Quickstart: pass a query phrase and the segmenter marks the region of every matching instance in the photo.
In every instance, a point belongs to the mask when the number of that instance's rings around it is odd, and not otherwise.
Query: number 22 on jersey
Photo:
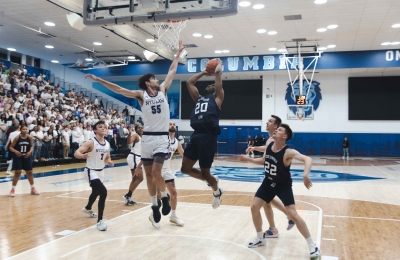
[[[269,162],[265,161],[264,165],[265,171],[266,173],[274,176],[276,175],[277,167],[275,164],[270,164]]]

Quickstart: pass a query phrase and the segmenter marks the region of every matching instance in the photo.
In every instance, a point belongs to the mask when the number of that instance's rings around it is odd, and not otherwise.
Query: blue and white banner
[[[324,52],[319,59],[316,69],[320,70],[327,69],[371,68],[400,67],[400,50],[378,50],[374,51],[331,52]],[[240,56],[224,57],[219,58],[224,62],[224,73],[235,72],[258,72],[280,70],[286,70],[286,63],[282,54],[272,54],[270,55]],[[127,75],[125,76],[141,75],[150,72],[156,75],[166,75],[171,64],[171,60],[160,60],[152,63],[146,62],[136,63],[131,65],[90,70],[90,72],[98,76],[116,76]],[[188,74],[197,73],[205,69],[207,62],[211,59],[220,57],[216,57],[187,59],[187,63],[183,65],[178,65],[177,74]],[[290,69],[294,69],[297,64],[296,58],[290,66]],[[304,60],[305,67],[313,60],[310,58]]]

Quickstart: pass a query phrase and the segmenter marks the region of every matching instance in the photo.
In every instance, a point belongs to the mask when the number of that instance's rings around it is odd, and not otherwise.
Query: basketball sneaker
[[[123,197],[123,198],[125,202],[125,205],[129,206],[133,206],[138,204],[137,203],[133,201],[129,196],[128,198],[125,194]]]
[[[9,194],[10,197],[15,197],[15,191],[16,190],[12,189]]]
[[[7,176],[8,175],[12,175],[12,172],[10,171],[6,171]]]
[[[97,217],[97,215],[92,209],[88,210],[84,207],[83,209],[82,207],[82,212],[88,214],[89,214],[90,217],[93,218]]]
[[[250,248],[254,248],[260,246],[265,246],[266,242],[266,239],[265,238],[259,239],[261,238],[255,238],[253,241],[248,244],[249,249]]]
[[[99,220],[96,226],[96,228],[100,231],[106,231],[107,227],[103,220]]]
[[[269,229],[265,231],[264,234],[264,238],[277,238],[279,237],[279,233],[277,229],[273,230],[271,229]]]
[[[349,157],[347,157],[347,160],[349,160]]]
[[[170,218],[170,222],[175,224],[175,225],[183,227],[184,226],[184,222],[179,219],[179,218],[175,216],[176,217],[171,216]]]
[[[160,208],[161,204],[159,200],[158,201],[158,206],[151,206],[153,212],[151,216],[152,216],[152,217],[156,223],[159,223],[161,219]]]
[[[167,194],[167,197],[163,197],[161,198],[162,202],[162,214],[165,216],[169,214],[171,210],[170,201],[170,196],[171,195]]]
[[[287,230],[291,230],[295,225],[294,221],[289,219],[288,221],[288,225]]]
[[[35,189],[37,188],[32,188],[31,191],[31,195],[39,195],[40,193]]]
[[[222,201],[222,199],[223,189],[221,188],[219,188],[220,194],[218,195],[214,195],[213,193],[214,197],[212,205],[213,209],[217,209],[220,205]]]
[[[149,221],[152,223],[153,227],[157,228],[155,229],[160,229],[161,227],[160,223],[155,221],[154,216],[153,218],[153,213],[151,213],[149,217]],[[160,214],[159,211],[158,214]],[[161,219],[161,214],[160,217]]]
[[[310,254],[310,258],[313,259],[318,258],[321,254],[320,249],[317,247],[316,246],[314,252],[311,252]]]
[[[343,156],[342,159],[345,160],[345,156]]]

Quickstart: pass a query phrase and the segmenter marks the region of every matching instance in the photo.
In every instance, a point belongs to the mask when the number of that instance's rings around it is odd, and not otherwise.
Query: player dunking
[[[131,148],[131,150],[127,158],[127,162],[130,168],[131,168],[132,180],[130,184],[129,189],[127,194],[123,196],[124,202],[125,200],[125,205],[132,206],[138,204],[130,198],[133,192],[143,180],[142,164],[141,157],[141,139],[143,132],[143,125],[135,125],[135,133],[132,133],[132,126],[130,126],[128,130],[129,132],[127,143]]]
[[[176,139],[175,135],[176,131],[176,123],[171,121],[169,124],[169,137],[170,143],[169,152],[166,160],[164,163],[162,170],[162,175],[165,181],[168,190],[171,196],[170,201],[171,199],[171,207],[172,209],[170,218],[170,222],[175,224],[179,226],[184,226],[184,222],[176,216],[177,200],[177,192],[174,179],[176,175],[171,171],[170,166],[171,159],[176,150],[183,156],[184,152],[183,148],[180,142]]]
[[[271,204],[286,215],[286,211],[284,206],[282,202],[278,198],[274,198],[270,203],[266,203],[263,205],[264,211],[268,220],[270,226],[269,229],[264,232],[264,238],[275,238],[279,237],[278,231],[275,226],[273,210],[272,209]],[[268,131],[270,138],[268,139],[273,140],[272,136],[273,134],[282,122],[278,116],[272,115],[266,124],[266,130]],[[250,147],[246,149],[246,155],[251,151],[255,150],[264,153],[263,157],[265,157],[266,146],[253,146],[255,147]],[[288,224],[287,230],[290,230],[295,225],[293,221],[289,219]]]
[[[222,61],[219,59],[215,72],[215,84],[209,85],[205,90],[205,95],[201,97],[195,84],[203,76],[208,74],[205,70],[191,77],[187,83],[189,93],[196,105],[192,111],[190,119],[190,124],[194,131],[187,146],[185,148],[181,171],[193,177],[207,182],[213,190],[214,199],[212,205],[214,209],[218,208],[220,204],[223,191],[219,186],[216,178],[209,172],[214,158],[215,148],[217,136],[220,134],[219,119],[219,112],[224,99],[224,91],[222,87]],[[197,160],[199,160],[200,170],[193,167]]]
[[[170,202],[168,197],[164,180],[161,175],[161,172],[165,157],[168,153],[169,140],[168,133],[168,125],[170,114],[169,106],[166,97],[166,92],[172,84],[173,77],[175,76],[180,54],[185,48],[179,40],[179,47],[164,82],[160,85],[154,74],[148,73],[139,78],[139,87],[144,90],[129,90],[112,83],[99,78],[91,74],[87,74],[85,78],[90,78],[95,81],[99,82],[114,92],[128,97],[137,99],[142,110],[145,123],[142,141],[142,155],[141,159],[145,170],[148,189],[152,205],[152,214],[148,217],[154,227],[159,228],[161,217],[157,199],[157,188],[161,191],[163,208],[162,209],[163,215],[168,215],[171,210]]]
[[[264,166],[266,177],[256,193],[252,203],[251,210],[253,219],[253,223],[256,229],[257,237],[247,246],[251,248],[265,245],[266,241],[262,231],[262,220],[260,210],[265,202],[269,203],[275,196],[279,197],[285,205],[287,214],[296,224],[300,232],[306,240],[308,244],[311,258],[315,258],[320,256],[320,250],[313,241],[307,226],[303,219],[299,216],[296,210],[292,187],[292,180],[290,172],[290,166],[293,159],[301,161],[305,163],[303,178],[304,184],[307,189],[312,188],[312,183],[308,176],[310,172],[312,164],[312,159],[302,154],[295,150],[289,148],[285,143],[293,137],[293,132],[287,124],[281,124],[277,130],[273,134],[273,140],[268,140],[266,144],[267,148],[264,158],[258,158],[256,159],[250,158],[245,155],[240,155],[239,158],[242,161],[247,161],[262,165]]]
[[[10,147],[10,151],[13,152],[13,169],[15,170],[15,174],[13,178],[12,184],[12,188],[10,192],[9,196],[14,197],[15,195],[15,189],[21,175],[22,170],[25,170],[29,182],[31,186],[31,195],[39,195],[39,193],[34,186],[34,181],[32,167],[32,157],[31,155],[34,147],[33,144],[33,138],[28,135],[28,126],[22,126],[21,128],[19,125],[15,132],[17,134],[20,127],[20,134],[14,137],[11,133],[9,138],[13,138]]]
[[[104,139],[105,129],[106,129],[104,121],[99,121],[93,126],[93,130],[96,136],[87,141],[75,152],[74,156],[79,159],[86,159],[86,166],[84,172],[85,177],[89,183],[92,190],[92,192],[89,198],[87,206],[82,209],[83,212],[89,214],[89,216],[95,218],[97,214],[93,211],[92,206],[99,195],[100,197],[98,202],[98,221],[96,226],[99,231],[105,231],[107,227],[103,220],[103,214],[105,206],[105,202],[107,195],[107,190],[103,183],[105,162],[110,166],[114,166],[114,164],[111,160],[110,153],[110,144]]]

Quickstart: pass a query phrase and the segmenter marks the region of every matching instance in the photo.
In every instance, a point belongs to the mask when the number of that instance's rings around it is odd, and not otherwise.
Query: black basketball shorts
[[[288,180],[282,183],[274,183],[270,182],[266,177],[263,182],[257,191],[255,195],[257,197],[267,202],[268,203],[276,196],[278,196],[281,200],[285,206],[287,206],[295,204],[293,192],[292,187],[292,180],[291,178]]]
[[[13,169],[16,170],[20,170],[31,171],[32,169],[32,155],[27,158],[14,156],[13,159]]]
[[[199,161],[200,168],[206,169],[207,168],[211,168],[213,161],[215,153],[216,141],[217,137],[215,134],[207,133],[193,133],[190,138],[189,142],[186,147],[184,152],[184,156],[189,159],[195,161]]]

